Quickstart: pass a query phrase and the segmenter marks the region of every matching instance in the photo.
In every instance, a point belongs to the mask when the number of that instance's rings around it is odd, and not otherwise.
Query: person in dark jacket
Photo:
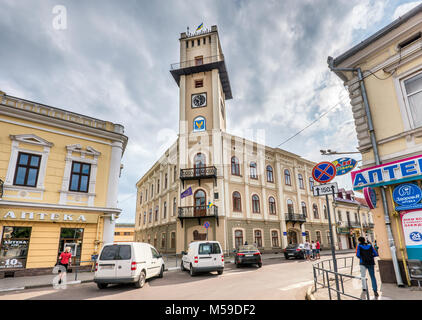
[[[375,276],[375,272],[374,268],[375,266],[375,262],[374,258],[378,256],[378,254],[372,245],[365,242],[365,238],[359,237],[358,239],[359,243],[357,247],[356,255],[360,260],[361,277],[365,279],[367,270],[371,279],[372,287],[375,297],[378,297],[379,295],[377,291],[377,284]],[[365,291],[369,289],[366,286],[366,281],[362,278],[362,290]]]

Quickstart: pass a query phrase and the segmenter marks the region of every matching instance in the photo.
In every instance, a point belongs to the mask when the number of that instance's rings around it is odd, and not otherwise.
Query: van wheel
[[[164,270],[164,265],[162,265],[160,272],[158,276],[159,278],[163,278]]]
[[[97,283],[97,287],[100,289],[104,289],[109,285],[106,283]]]
[[[181,263],[181,271],[186,271],[186,269],[184,267],[183,260]]]
[[[141,273],[138,280],[135,284],[135,287],[138,288],[142,288],[144,286],[146,278],[145,271],[141,271]]]
[[[189,271],[191,276],[195,276],[196,273],[195,272],[193,269],[193,267],[194,266],[190,265],[190,270]]]
[[[217,271],[218,275],[222,275],[223,274],[223,270],[219,270]]]

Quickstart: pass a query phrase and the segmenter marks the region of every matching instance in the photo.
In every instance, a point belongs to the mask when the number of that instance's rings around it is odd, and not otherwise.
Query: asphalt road
[[[99,290],[94,282],[68,286],[66,290],[56,290],[51,288],[33,289],[11,293],[4,293],[0,295],[0,300],[8,300],[12,299],[23,300],[27,299],[36,300],[54,300],[58,299],[83,300],[99,299],[106,300],[200,300],[204,299],[215,300],[258,300],[265,299],[304,300],[306,290],[312,283],[313,276],[312,271],[312,262],[301,260],[288,260],[280,259],[265,260],[261,269],[254,266],[246,266],[238,269],[231,263],[226,264],[224,272],[221,276],[216,273],[206,273],[191,277],[188,272],[174,271],[165,272],[163,279],[155,278],[149,279],[143,288],[137,289],[130,285],[110,285],[105,289]]]

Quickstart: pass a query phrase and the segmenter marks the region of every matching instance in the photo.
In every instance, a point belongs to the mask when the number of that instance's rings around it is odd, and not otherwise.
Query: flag
[[[189,188],[182,193],[181,194],[181,199],[182,199],[190,195],[192,195],[192,190],[190,186]]]
[[[202,29],[203,25],[203,23],[202,23],[197,27],[196,31],[200,31],[198,30]]]
[[[209,200],[208,207],[209,208],[210,208],[215,205],[210,201]]]

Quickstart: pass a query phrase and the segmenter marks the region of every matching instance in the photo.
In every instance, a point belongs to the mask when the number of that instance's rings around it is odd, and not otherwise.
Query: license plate
[[[293,253],[289,253],[290,254],[287,254],[291,256],[295,254]]]
[[[101,269],[114,269],[114,266],[102,266]]]
[[[252,257],[254,255],[244,255],[247,257]]]

